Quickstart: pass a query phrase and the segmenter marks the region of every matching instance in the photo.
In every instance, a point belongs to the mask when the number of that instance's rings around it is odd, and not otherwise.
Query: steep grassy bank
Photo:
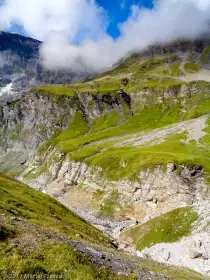
[[[10,277],[17,279],[21,279],[27,275],[31,277],[37,275],[41,278],[48,277],[64,277],[71,279],[79,280],[84,278],[89,280],[96,279],[123,280],[127,279],[131,280],[138,279],[144,280],[153,279],[178,280],[181,274],[183,280],[191,279],[195,280],[204,279],[201,275],[195,273],[187,270],[170,267],[166,267],[149,261],[141,260],[118,253],[114,248],[109,240],[99,231],[74,214],[55,200],[39,192],[33,190],[15,180],[1,175],[0,178],[0,279],[7,279]]]
[[[1,176],[0,179],[1,194],[0,201],[1,201],[0,208],[0,213],[4,216],[5,214],[9,216],[15,216],[20,217],[31,223],[39,225],[45,228],[61,232],[69,238],[73,238],[87,241],[91,243],[94,243],[96,239],[99,240],[99,244],[103,245],[108,245],[109,241],[101,232],[97,230],[89,224],[71,212],[64,206],[63,206],[54,199],[40,192],[35,191],[28,187],[23,185],[17,181],[10,181],[12,180]]]

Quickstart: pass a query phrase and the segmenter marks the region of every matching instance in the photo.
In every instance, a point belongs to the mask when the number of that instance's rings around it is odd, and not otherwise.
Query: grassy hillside
[[[108,268],[104,268],[96,265],[85,255],[75,250],[71,243],[72,239],[93,244],[97,241],[97,245],[102,248],[107,247],[112,247],[110,241],[99,231],[71,212],[55,200],[39,192],[33,190],[28,187],[1,175],[0,178],[0,279],[8,279],[9,275],[19,278],[25,274],[40,274],[43,278],[45,274],[56,275],[64,275],[69,276],[69,279],[96,279],[125,279],[108,270]]]
[[[69,238],[74,238],[82,241],[83,240],[87,241],[94,244],[97,239],[100,245],[107,245],[111,243],[101,232],[97,230],[88,223],[83,220],[71,212],[64,206],[59,203],[54,199],[40,192],[35,191],[30,188],[10,179],[0,176],[0,194],[1,192],[0,201],[0,212],[4,217],[4,215],[21,217],[31,223],[44,227],[48,229],[57,231],[62,233]]]
[[[164,167],[167,162],[184,163],[190,165],[196,164],[204,167],[207,172],[209,172],[208,162],[209,156],[209,151],[208,147],[209,141],[209,126],[207,122],[206,127],[206,137],[200,140],[204,145],[198,145],[194,141],[188,142],[184,140],[188,138],[188,133],[169,136],[161,144],[144,146],[134,146],[120,147],[114,146],[127,139],[132,139],[136,133],[142,133],[142,135],[154,129],[159,129],[178,122],[187,120],[209,114],[210,98],[199,98],[195,97],[190,105],[185,103],[186,108],[189,107],[189,110],[183,110],[181,104],[154,105],[137,111],[136,114],[121,125],[117,124],[118,115],[114,112],[103,116],[95,122],[89,132],[83,118],[75,116],[74,120],[67,130],[51,139],[40,148],[40,152],[44,153],[51,146],[55,146],[64,153],[70,155],[71,159],[78,161],[84,161],[89,165],[101,167],[103,175],[112,180],[118,180],[124,178],[128,178],[131,180],[135,180],[138,173],[142,168],[151,167],[161,163]],[[123,169],[120,162],[126,162]]]
[[[20,279],[29,275],[33,278],[36,274],[43,280],[47,275],[53,277],[65,277],[68,279],[80,280],[85,279],[92,280],[107,279],[111,280],[158,279],[172,279],[179,280],[181,274],[183,280],[191,279],[194,280],[204,279],[201,275],[184,269],[180,269],[156,264],[151,261],[141,260],[121,254],[115,251],[109,240],[99,231],[74,214],[55,200],[22,184],[16,180],[0,175],[0,279],[4,280],[9,278]]]
[[[143,134],[156,129],[209,114],[210,110],[210,83],[204,80],[185,82],[186,77],[203,69],[203,60],[208,59],[208,48],[201,54],[197,54],[197,59],[191,59],[190,55],[179,56],[179,54],[154,56],[150,58],[136,54],[123,60],[117,67],[96,77],[88,82],[69,86],[56,85],[39,87],[32,90],[46,94],[60,95],[91,94],[99,96],[109,92],[117,95],[116,89],[121,89],[131,97],[133,116],[128,111],[128,107],[124,105],[124,115],[126,119],[122,121],[119,113],[115,109],[108,111],[89,124],[81,112],[76,112],[73,120],[69,125],[68,129],[54,136],[39,149],[42,154],[51,146],[55,146],[62,152],[69,155],[75,161],[84,161],[89,165],[103,168],[101,174],[112,180],[118,180],[123,179],[136,180],[138,173],[141,169],[154,166],[158,164],[164,165],[169,161],[191,165],[195,164],[203,166],[205,171],[209,172],[208,161],[209,156],[208,143],[208,137],[202,140],[206,144],[201,146],[193,142],[183,142],[183,138],[188,136],[179,135],[168,137],[164,143],[150,147],[150,145],[142,147],[138,146],[117,147],[125,139],[132,139],[136,133]],[[46,163],[44,162],[33,176],[34,177],[46,170]],[[120,165],[124,162],[124,168]]]

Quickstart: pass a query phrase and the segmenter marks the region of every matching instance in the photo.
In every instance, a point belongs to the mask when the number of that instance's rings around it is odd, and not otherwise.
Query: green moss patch
[[[56,139],[56,141],[64,141],[68,139],[71,139],[76,138],[85,134],[88,132],[88,127],[87,122],[86,122],[84,117],[80,112],[76,112],[73,120],[71,124],[70,122],[69,128],[60,134]]]
[[[18,125],[10,132],[9,136],[9,140],[14,141],[19,139],[19,140],[23,139],[24,135],[22,131],[23,126],[22,125]]]
[[[133,243],[139,251],[140,250],[150,247],[158,243],[171,243],[175,242],[179,240],[183,237],[189,235],[191,232],[193,223],[198,219],[198,215],[193,209],[192,207],[186,207],[184,208],[179,208],[169,212],[151,220],[146,223],[139,226],[134,227],[126,231],[122,234],[122,238],[131,238]]]
[[[164,126],[170,124],[174,123],[178,121],[180,116],[180,107],[178,104],[173,107],[165,107],[165,108],[161,105],[153,106],[146,108],[142,110],[138,110],[134,116],[130,118],[122,124],[112,128],[118,121],[118,116],[114,113],[110,115],[113,117],[106,117],[104,116],[94,123],[93,129],[90,133],[78,138],[71,138],[61,141],[56,142],[57,147],[63,152],[67,153],[74,152],[78,149],[86,145],[98,140],[111,138],[112,137],[119,136],[127,134],[134,133],[155,128],[159,128]],[[101,129],[99,128],[101,123]]]
[[[130,85],[129,88],[128,92],[136,92],[147,89],[159,91],[157,90],[171,90],[175,87],[184,85],[184,82],[180,80],[169,78],[167,78],[163,77],[163,78],[156,79],[158,78],[153,78],[149,80],[145,81],[136,81],[134,87],[133,85],[132,89]]]
[[[177,62],[170,65],[170,74],[173,76],[179,76],[183,74],[181,70],[180,69],[180,62]]]
[[[100,208],[99,213],[99,217],[103,217],[113,218],[117,209],[120,205],[119,201],[120,197],[120,195],[117,190],[113,190],[109,196],[109,197],[104,200],[103,203]]]
[[[97,94],[110,93],[114,92],[120,88],[121,88],[120,80],[116,79],[105,79],[103,80],[94,82],[86,83],[81,83],[70,85],[72,86],[56,84],[52,85],[39,86],[32,89],[31,91],[35,93],[50,94],[57,96],[68,96],[72,97],[76,94],[82,94],[86,93],[93,94]]]
[[[189,63],[185,63],[184,68],[185,71],[192,73],[199,72],[201,68],[200,67],[200,66],[194,63],[187,62]]]
[[[210,47],[210,46],[206,48],[205,49],[201,55],[200,59],[203,64],[208,64],[209,62]]]
[[[120,114],[113,110],[110,114],[105,114],[101,117],[97,119],[94,123],[92,127],[92,132],[103,131],[113,127],[115,127],[119,124],[120,120]]]
[[[62,95],[73,96],[75,91],[73,87],[64,85],[49,85],[45,86],[40,86],[32,89],[32,92],[39,92],[52,94],[57,95]]]

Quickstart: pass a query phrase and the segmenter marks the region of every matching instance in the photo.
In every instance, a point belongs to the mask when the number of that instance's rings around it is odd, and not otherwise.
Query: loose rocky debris
[[[24,221],[24,219],[20,217],[11,217],[11,219],[10,217],[11,221]]]
[[[201,176],[203,173],[204,172],[202,167],[201,166],[197,167],[195,166],[191,168],[188,167],[183,165],[180,165],[181,169],[182,167],[181,176],[182,178],[191,181]]]
[[[134,262],[130,261],[130,262],[123,260],[117,257],[116,254],[110,253],[106,253],[98,250],[94,248],[88,247],[87,244],[71,241],[70,244],[77,250],[88,256],[92,261],[98,265],[102,266],[106,266],[120,275],[124,275],[128,276],[131,272],[136,274],[139,280],[149,280],[147,279],[156,280],[165,280],[169,279],[169,278],[163,275],[159,275],[155,273],[145,270],[140,269],[138,264]]]

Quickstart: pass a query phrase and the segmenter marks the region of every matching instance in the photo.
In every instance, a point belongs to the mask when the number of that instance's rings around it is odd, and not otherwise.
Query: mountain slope
[[[10,178],[0,175],[0,257],[0,279],[6,279],[12,277],[17,279],[21,279],[27,275],[43,277],[49,276],[54,277],[64,277],[72,279],[114,279],[179,279],[175,275],[183,275],[183,279],[204,279],[201,275],[192,272],[171,267],[167,268],[149,261],[139,260],[120,254],[115,250],[108,238],[104,236],[101,232],[71,212],[65,207],[53,199],[39,192],[33,190]]]
[[[51,195],[68,207],[113,237],[118,245],[131,253],[135,253],[136,243],[129,237],[126,244],[120,244],[120,237],[123,230],[131,226],[142,225],[151,220],[184,207],[204,205],[208,208],[209,194],[209,130],[210,87],[209,76],[210,55],[209,40],[192,42],[180,42],[165,46],[155,46],[140,54],[134,54],[124,59],[112,69],[84,83],[78,83],[71,85],[51,85],[34,87],[25,97],[13,102],[4,102],[0,107],[1,133],[0,146],[1,150],[0,163],[0,171],[11,174],[35,188]],[[187,231],[180,235],[181,240],[168,239],[175,246],[185,238],[191,239],[197,234],[205,234],[210,241],[208,226],[195,233],[194,228],[188,227]],[[208,275],[210,271],[203,266],[197,266],[190,262],[189,267]],[[199,261],[209,267],[208,261],[198,255]],[[168,224],[173,223],[173,216],[169,215]],[[163,232],[163,238],[156,243],[168,240]],[[163,262],[173,263],[173,257]],[[138,248],[145,249],[140,241]],[[184,258],[188,257],[183,250]]]

